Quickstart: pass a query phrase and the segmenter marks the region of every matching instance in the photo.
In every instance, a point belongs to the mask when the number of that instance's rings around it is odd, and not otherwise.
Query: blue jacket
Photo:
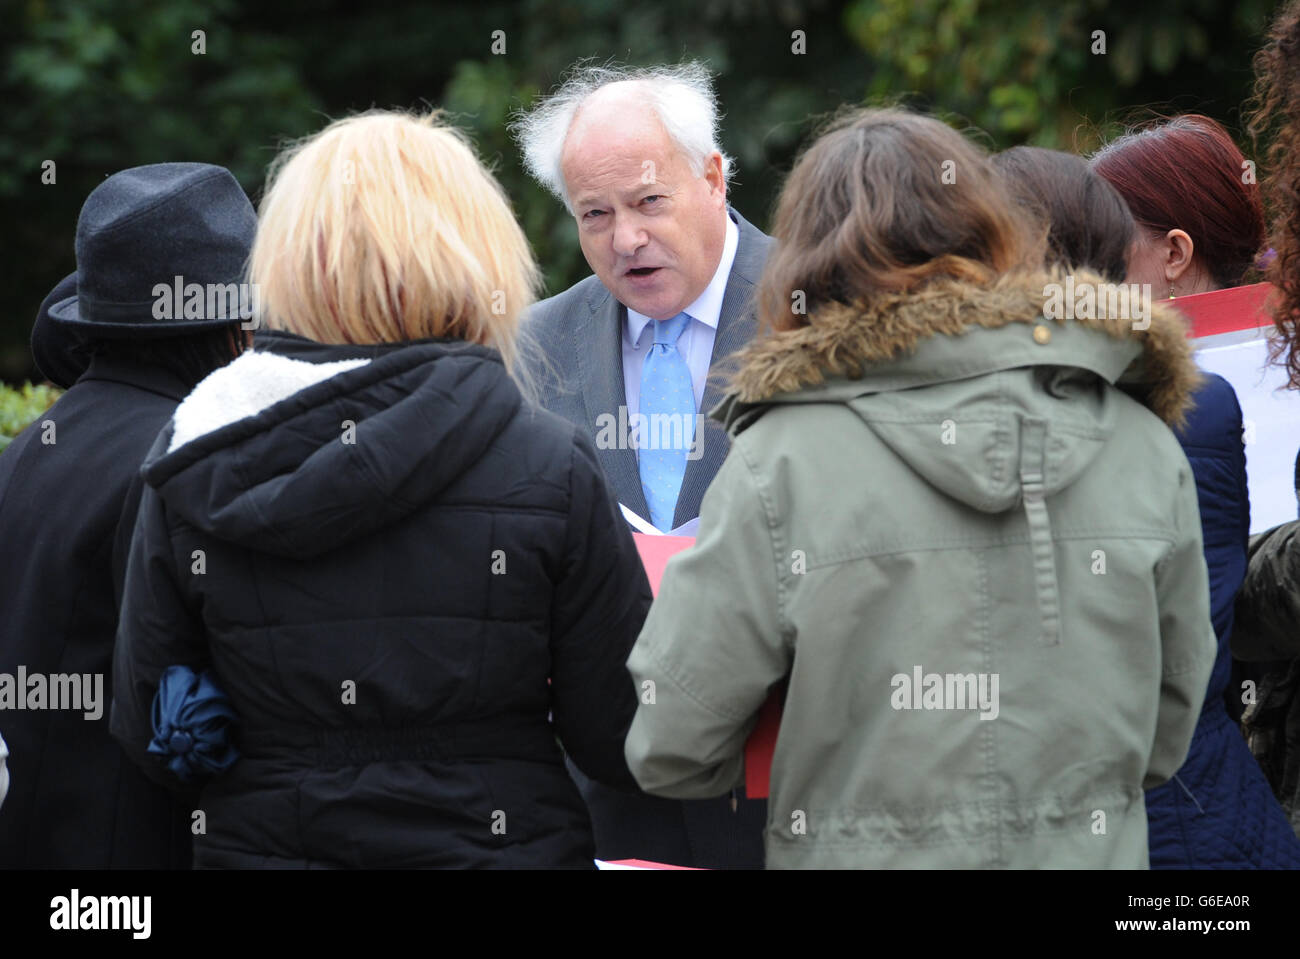
[[[1199,722],[1185,763],[1172,780],[1146,793],[1150,859],[1152,869],[1300,868],[1300,844],[1228,709],[1228,699],[1242,694],[1230,686],[1231,662],[1229,643],[1233,622],[1233,602],[1246,572],[1249,513],[1241,410],[1233,387],[1221,377],[1207,373],[1205,385],[1195,395],[1196,405],[1179,437],[1196,479],[1211,594],[1211,613],[1219,648]]]

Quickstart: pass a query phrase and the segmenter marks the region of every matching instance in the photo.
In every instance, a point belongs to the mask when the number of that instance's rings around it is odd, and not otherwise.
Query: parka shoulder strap
[[[1041,617],[1043,646],[1060,645],[1061,639],[1059,585],[1056,571],[1050,521],[1044,495],[1045,485],[1047,421],[1039,418],[1023,417],[1021,421],[1020,467],[1019,472],[1022,498],[1029,530],[1037,599]]]

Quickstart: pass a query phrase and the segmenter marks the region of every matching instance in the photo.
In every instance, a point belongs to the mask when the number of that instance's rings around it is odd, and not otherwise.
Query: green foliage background
[[[130,165],[192,159],[228,166],[257,202],[266,165],[285,141],[311,133],[331,118],[365,108],[444,106],[468,129],[508,190],[554,292],[587,275],[572,223],[561,206],[525,177],[504,125],[510,113],[556,83],[566,66],[582,58],[640,63],[701,59],[715,72],[724,110],[723,147],[739,160],[732,201],[751,221],[765,225],[783,174],[817,119],[846,102],[897,98],[982,129],[986,146],[1000,148],[1025,142],[1086,152],[1114,131],[1129,107],[1153,105],[1169,111],[1202,110],[1238,129],[1238,111],[1251,83],[1250,60],[1275,5],[1267,0],[1167,0],[1155,7],[1116,0],[1066,0],[1051,5],[995,0],[665,0],[535,0],[372,4],[251,0],[18,0],[8,3],[0,48],[0,196],[6,228],[0,237],[9,301],[0,313],[0,378],[16,381],[37,375],[26,347],[32,321],[42,297],[75,266],[73,247],[77,214],[87,193],[106,176]],[[56,183],[41,184],[42,163],[55,161]],[[193,30],[205,31],[206,54],[192,53]],[[505,55],[490,52],[495,30],[505,31]],[[793,31],[803,31],[806,53],[793,53]],[[1106,53],[1093,53],[1095,30],[1104,31]]]
[[[27,382],[19,388],[11,388],[0,382],[0,454],[21,430],[34,421],[52,405],[62,392],[47,384],[35,385]]]

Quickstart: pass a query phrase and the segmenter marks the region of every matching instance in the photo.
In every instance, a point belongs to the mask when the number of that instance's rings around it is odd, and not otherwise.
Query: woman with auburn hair
[[[1178,435],[1196,479],[1218,654],[1187,761],[1171,781],[1147,794],[1152,868],[1300,868],[1300,845],[1237,727],[1244,705],[1241,668],[1234,669],[1232,650],[1237,597],[1247,571],[1250,513],[1241,409],[1233,387],[1219,375],[1207,375],[1193,396],[1194,408]],[[1155,121],[1107,144],[1091,161],[1092,169],[1111,183],[1125,199],[1139,227],[1126,278],[1170,299],[1241,284],[1264,243],[1265,225],[1260,192],[1245,158],[1222,125],[1207,117],[1193,114]]]
[[[1153,296],[1169,299],[1239,285],[1261,249],[1265,233],[1261,197],[1249,165],[1223,126],[1206,116],[1189,114],[1155,121],[1106,144],[1091,160],[1092,169],[1112,184],[1124,198],[1139,229],[1126,280],[1131,283],[1150,284]]]
[[[734,438],[729,455],[705,498],[696,546],[673,559],[628,664],[636,682],[655,682],[656,706],[639,705],[627,742],[628,761],[643,789],[666,796],[695,798],[723,794],[741,778],[743,743],[771,686],[789,683],[772,766],[766,851],[770,867],[1146,867],[1145,788],[1166,780],[1183,763],[1214,654],[1194,483],[1168,424],[1181,420],[1195,374],[1178,316],[1156,307],[1142,333],[1103,298],[1062,308],[1063,270],[1044,271],[1045,230],[1025,217],[983,151],[937,120],[894,110],[866,110],[839,118],[798,160],[781,193],[773,233],[779,239],[759,289],[760,319],[771,332],[741,351],[730,397],[719,410]],[[1098,276],[1079,271],[1073,285],[1097,290]],[[1131,482],[1136,461],[1146,482]]]
[[[565,769],[560,745],[590,777],[635,788],[621,750],[636,698],[623,663],[651,599],[643,569],[586,437],[569,424],[526,403],[511,376],[519,315],[532,300],[538,271],[504,194],[460,134],[431,116],[376,112],[337,121],[275,161],[249,267],[266,324],[298,335],[314,363],[254,350],[202,382],[182,403],[143,466],[146,486],[135,533],[115,658],[113,732],[143,767],[164,780],[176,773],[201,780],[206,832],[193,840],[198,867],[593,867],[589,816]]]
[[[1195,407],[1176,434],[1190,463],[1196,484],[1213,622],[1220,647],[1186,761],[1170,781],[1149,791],[1146,796],[1151,868],[1250,868],[1300,865],[1300,849],[1234,722],[1241,712],[1239,690],[1230,683],[1232,663],[1228,645],[1233,623],[1233,601],[1244,571],[1249,514],[1244,454],[1241,439],[1242,415],[1232,387],[1219,376],[1208,376],[1193,395]],[[1153,228],[1149,222],[1137,227],[1119,189],[1078,156],[1020,146],[993,158],[1012,185],[1037,204],[1054,240],[1051,259],[1070,268],[1096,269],[1116,283],[1133,278],[1129,264],[1136,247],[1164,242],[1176,247],[1167,234],[1177,232],[1176,242],[1194,243],[1183,230]],[[1203,169],[1197,166],[1204,144],[1179,142],[1179,134],[1169,132],[1166,139],[1138,137],[1109,149],[1109,167],[1120,184],[1153,187],[1170,212],[1145,212],[1163,223],[1198,223],[1193,213],[1202,202],[1198,193],[1177,192],[1159,178],[1170,170],[1193,177],[1198,184],[1219,184],[1230,198],[1234,190],[1218,168],[1238,169],[1236,147],[1191,124],[1187,137],[1227,144],[1222,161]],[[1251,229],[1250,194],[1243,193],[1237,211]],[[1186,167],[1162,163],[1171,148],[1179,150]]]

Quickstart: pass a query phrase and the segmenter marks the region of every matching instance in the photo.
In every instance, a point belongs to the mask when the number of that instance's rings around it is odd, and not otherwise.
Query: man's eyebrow
[[[626,188],[613,191],[618,198],[627,199],[645,194],[649,191],[654,191],[666,195],[675,192],[668,184],[661,181],[650,183],[643,183],[639,180]],[[602,205],[600,198],[590,193],[576,195],[571,201],[574,207],[587,206],[598,206]]]

